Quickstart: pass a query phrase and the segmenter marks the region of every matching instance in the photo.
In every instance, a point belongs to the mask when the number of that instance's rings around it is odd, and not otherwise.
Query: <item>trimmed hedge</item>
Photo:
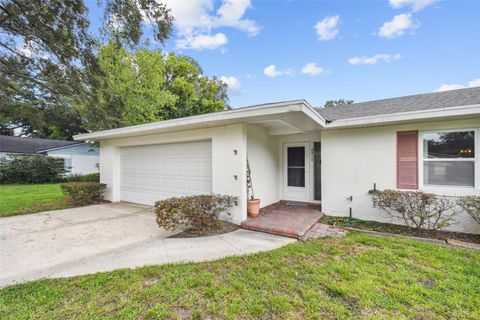
[[[67,177],[66,180],[69,182],[100,182],[100,173],[92,173],[90,174],[83,175],[79,174],[74,174]]]
[[[403,222],[407,226],[416,230],[425,229],[437,230],[445,228],[453,224],[455,216],[459,213],[456,202],[447,197],[439,196],[432,193],[427,193],[419,191],[408,191],[388,190],[379,191],[373,194],[372,201],[373,207],[382,209],[386,213],[388,217],[396,218]]]
[[[458,205],[467,213],[478,223],[480,224],[480,196],[467,196],[461,198],[457,201]]]
[[[231,215],[227,210],[238,202],[237,197],[222,195],[214,195],[203,195],[180,197],[175,197],[156,202],[155,206],[155,210],[157,217],[156,221],[159,227],[169,230],[174,230],[175,228],[184,226],[188,228],[192,231],[215,230],[220,226],[220,221],[219,217],[222,212]]]
[[[9,159],[0,162],[0,184],[28,184],[53,183],[61,181],[63,179],[65,171],[64,166],[64,160],[60,158],[49,157],[45,155],[35,154],[33,155],[9,155]]]
[[[98,203],[105,201],[103,195],[106,188],[105,184],[94,182],[67,182],[60,185],[63,193],[64,193],[77,203],[83,205]]]

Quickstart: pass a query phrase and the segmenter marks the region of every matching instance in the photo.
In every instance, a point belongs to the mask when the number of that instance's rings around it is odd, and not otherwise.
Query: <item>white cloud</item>
[[[389,0],[390,5],[394,8],[401,8],[406,6],[411,8],[413,12],[419,11],[428,6],[438,1],[439,0]]]
[[[227,84],[228,90],[229,93],[233,95],[238,95],[240,94],[241,84],[238,79],[232,76],[224,76],[220,77],[220,79],[221,80],[226,84]]]
[[[480,77],[479,79],[475,79],[471,81],[470,80],[468,84],[469,86],[470,87],[480,87]]]
[[[403,57],[399,54],[393,54],[395,55],[387,54],[376,54],[370,57],[366,56],[358,57],[353,57],[349,59],[348,60],[349,63],[353,65],[368,64],[373,65],[371,64],[376,64],[381,61],[386,62],[388,62],[387,63],[392,61],[401,59]]]
[[[340,23],[340,19],[338,15],[334,15],[336,16],[328,16],[326,17],[322,20],[317,22],[315,26],[314,27],[317,33],[319,40],[326,41],[333,39],[337,36],[339,32],[339,28],[338,27]]]
[[[175,43],[177,48],[184,49],[193,49],[197,50],[210,49],[215,49],[224,45],[228,42],[228,38],[222,33],[218,33],[214,35],[205,35],[201,34],[193,36],[186,36],[185,38],[176,40]]]
[[[293,72],[294,71],[290,68],[284,71],[277,70],[276,66],[272,64],[266,67],[263,72],[264,74],[265,75],[269,77],[274,77],[286,75],[291,75]]]
[[[245,32],[252,36],[257,35],[260,31],[258,26],[253,20],[247,19],[242,19],[247,9],[251,7],[251,0],[224,0],[222,5],[217,11],[218,16],[214,21],[213,25],[217,27],[222,27],[226,26],[236,28]]]
[[[453,90],[466,88],[467,86],[460,84],[443,84],[433,91],[435,92],[439,92]],[[480,78],[478,79],[474,79],[468,82],[468,87],[480,87]]]
[[[394,16],[392,20],[384,23],[382,27],[379,28],[378,35],[385,38],[393,38],[398,37],[404,35],[407,30],[411,30],[419,27],[419,22],[413,21],[411,13],[405,13],[398,15]]]
[[[216,6],[216,2],[212,0],[181,1],[177,0],[163,0],[167,7],[171,10],[172,14],[175,19],[174,24],[177,30],[180,42],[176,42],[181,44],[190,39],[199,35],[210,36],[212,31],[217,28],[224,27],[231,27],[245,32],[251,36],[257,35],[260,29],[256,22],[252,20],[243,18],[247,10],[251,7],[251,0],[223,0],[220,6]],[[193,49],[193,47],[185,47]]]
[[[324,68],[317,66],[317,63],[308,63],[302,68],[301,73],[303,74],[314,75],[318,75],[326,73],[326,71]]]

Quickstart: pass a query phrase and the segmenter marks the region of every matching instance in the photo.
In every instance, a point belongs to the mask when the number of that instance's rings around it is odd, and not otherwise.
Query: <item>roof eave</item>
[[[55,147],[43,149],[36,150],[36,152],[45,152],[57,150],[71,147],[80,145],[81,144],[85,144],[82,142],[75,142],[77,143],[72,143],[67,145]]]
[[[325,120],[304,100],[295,100],[291,101],[266,104],[213,113],[206,114],[151,123],[114,129],[95,132],[77,135],[72,138],[77,141],[98,141],[123,137],[130,135],[141,135],[170,132],[171,131],[187,130],[195,126],[212,127],[226,121],[235,121],[239,123],[243,122],[245,119],[260,116],[265,116],[288,113],[289,112],[303,112],[311,118],[322,127],[325,125]]]
[[[474,105],[470,105],[433,109],[386,114],[382,115],[335,120],[326,124],[325,129],[330,129],[349,128],[371,126],[385,125],[398,123],[419,121],[424,120],[438,120],[446,118],[462,117],[474,115],[480,115],[480,104],[476,104]]]

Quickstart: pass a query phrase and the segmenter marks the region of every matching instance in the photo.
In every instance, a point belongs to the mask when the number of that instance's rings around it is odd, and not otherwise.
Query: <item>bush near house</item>
[[[452,201],[450,198],[438,196],[434,194],[417,191],[407,191],[385,190],[374,193],[372,198],[373,206],[382,209],[389,216],[403,221],[407,226],[416,230],[425,229],[437,230],[448,227],[453,224],[453,219],[459,212],[456,202]]]
[[[466,196],[468,197],[464,197],[460,198],[457,202],[460,207],[473,218],[476,222],[480,224],[480,196]]]
[[[87,174],[83,175],[79,174],[73,174],[67,177],[66,180],[69,182],[100,182],[100,173],[90,173],[92,174]]]
[[[52,183],[60,181],[65,174],[64,163],[63,159],[55,158],[42,155],[32,154],[34,155],[11,155],[9,159],[0,163],[0,184],[22,184],[45,183]]]
[[[156,221],[159,227],[171,230],[181,226],[185,226],[193,231],[212,230],[220,227],[220,221],[219,217],[221,213],[225,213],[229,214],[227,210],[235,204],[237,197],[213,194],[211,195],[201,195],[181,197],[175,197],[156,202],[155,206],[155,210],[157,217]]]
[[[69,182],[67,183],[63,183],[60,185],[63,192],[69,196],[73,200],[77,203],[81,205],[85,205],[103,202],[104,198],[103,194],[106,188],[105,184],[94,182]]]

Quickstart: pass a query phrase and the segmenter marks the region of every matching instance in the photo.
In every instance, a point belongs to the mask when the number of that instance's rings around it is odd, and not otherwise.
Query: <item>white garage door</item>
[[[122,201],[151,205],[157,201],[171,197],[212,193],[212,160],[211,141],[181,143],[128,147],[122,148],[120,154],[121,160],[120,195]]]

